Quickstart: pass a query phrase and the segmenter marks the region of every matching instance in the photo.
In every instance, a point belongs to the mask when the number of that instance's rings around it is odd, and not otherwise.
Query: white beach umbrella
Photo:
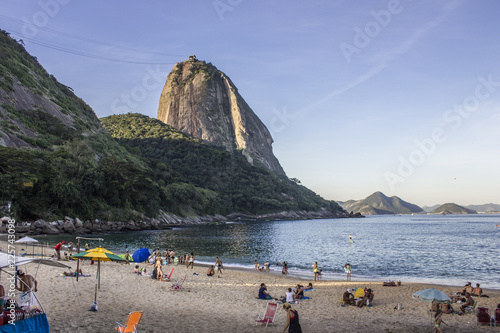
[[[38,241],[38,240],[26,236],[14,242],[14,243],[21,244],[32,244],[33,249],[32,252],[34,255],[34,244],[39,242]]]
[[[14,242],[15,243],[24,243],[29,244],[34,243],[38,243],[38,240],[25,236],[27,237],[24,237]]]
[[[452,301],[445,293],[439,290],[432,288],[428,289],[426,289],[415,292],[412,296],[413,298],[421,300],[427,302],[448,303],[451,303]],[[432,312],[431,315],[431,323],[433,322],[432,317]],[[434,326],[433,327],[432,325],[431,330],[433,330]]]
[[[451,303],[452,301],[445,293],[439,290],[432,288],[429,289],[421,290],[414,293],[412,296],[414,298],[428,302],[447,303]]]

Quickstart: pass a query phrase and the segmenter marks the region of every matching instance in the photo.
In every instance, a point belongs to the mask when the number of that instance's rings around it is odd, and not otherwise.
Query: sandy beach
[[[124,323],[129,312],[140,309],[145,313],[139,327],[142,332],[281,332],[286,321],[286,315],[280,303],[274,324],[267,328],[255,325],[256,316],[265,312],[267,301],[256,299],[259,286],[262,282],[266,283],[269,293],[274,297],[284,296],[288,287],[294,287],[297,283],[306,284],[312,281],[312,271],[310,281],[252,270],[225,269],[221,277],[207,277],[206,267],[195,264],[194,269],[188,269],[183,265],[168,265],[163,272],[170,272],[171,266],[175,268],[172,279],[181,279],[186,276],[185,291],[172,291],[170,282],[159,281],[132,273],[133,265],[108,262],[101,263],[101,287],[98,293],[98,312],[87,311],[93,301],[96,282],[97,264],[91,266],[89,261],[83,261],[81,266],[84,273],[92,276],[79,278],[79,282],[73,277],[58,276],[65,270],[41,265],[37,275],[38,295],[47,314],[52,332],[113,332],[116,321]],[[352,281],[321,281],[314,284],[315,290],[307,291],[308,300],[301,300],[292,307],[299,312],[301,325],[304,332],[422,332],[431,332],[430,303],[412,299],[411,295],[416,291],[433,287],[449,294],[456,292],[460,287],[409,283],[402,282],[402,287],[383,287],[381,281],[359,282],[354,275]],[[497,332],[499,328],[477,327],[475,314],[445,314],[443,320],[450,326],[444,326],[444,332]],[[339,306],[338,302],[346,288],[373,288],[375,295],[372,307]],[[500,290],[483,290],[490,298],[476,298],[479,306],[494,309],[500,302]],[[29,264],[21,268],[29,274],[34,275],[37,268],[35,264]],[[77,264],[73,261],[63,261],[75,270]],[[6,283],[7,274],[3,273],[1,283]],[[399,302],[403,305],[401,310],[394,309]],[[0,242],[0,248],[5,250],[6,242]],[[459,310],[459,304],[452,304],[455,310]],[[148,264],[148,272],[153,267]]]

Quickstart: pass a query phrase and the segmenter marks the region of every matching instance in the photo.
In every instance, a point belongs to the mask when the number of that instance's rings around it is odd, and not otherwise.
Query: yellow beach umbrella
[[[72,258],[76,259],[80,259],[93,260],[98,262],[98,270],[97,274],[98,280],[98,287],[100,290],[100,261],[124,261],[126,260],[118,256],[102,247],[96,247],[98,248],[91,249],[87,251],[72,255]]]

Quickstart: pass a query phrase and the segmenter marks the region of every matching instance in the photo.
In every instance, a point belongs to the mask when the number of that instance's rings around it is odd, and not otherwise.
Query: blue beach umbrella
[[[134,262],[140,263],[143,262],[149,258],[150,254],[149,250],[146,248],[141,248],[134,252],[134,253],[132,256]]]

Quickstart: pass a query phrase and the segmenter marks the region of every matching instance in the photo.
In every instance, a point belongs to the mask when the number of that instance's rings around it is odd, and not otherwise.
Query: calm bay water
[[[343,267],[348,261],[353,269],[353,280],[371,279],[382,280],[400,280],[404,282],[427,282],[461,286],[466,282],[481,283],[481,287],[500,289],[500,228],[495,227],[500,221],[500,215],[481,214],[477,215],[455,215],[371,216],[361,219],[332,219],[318,220],[249,222],[234,222],[216,225],[199,225],[162,231],[147,231],[100,235],[104,240],[104,246],[111,251],[122,253],[128,248],[132,254],[139,247],[174,249],[178,255],[194,251],[196,262],[213,263],[218,255],[227,266],[253,267],[255,258],[259,263],[270,262],[272,269],[281,270],[276,264],[286,260],[291,274],[312,278],[312,262],[317,261],[325,279],[345,279]],[[75,240],[67,236],[37,237],[43,241]],[[354,243],[348,244],[349,233],[354,237]],[[92,247],[98,243],[89,243]]]

